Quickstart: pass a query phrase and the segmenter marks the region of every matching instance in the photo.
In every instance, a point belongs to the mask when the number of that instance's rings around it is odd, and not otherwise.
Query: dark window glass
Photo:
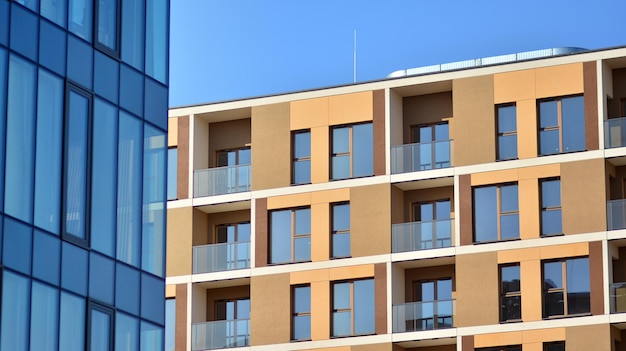
[[[116,180],[117,172],[117,162],[118,111],[114,106],[96,98],[94,104],[93,128],[96,132],[92,135],[93,153],[92,171],[91,204],[91,247],[96,250],[109,256],[115,257],[115,249],[116,214],[117,202]]]
[[[115,266],[114,261],[106,258],[96,253],[92,252],[90,255],[89,290],[89,296],[102,302],[113,305],[114,299],[114,272]]]
[[[168,91],[166,87],[148,78],[145,78],[145,107],[144,112],[146,120],[163,129],[167,129],[168,107]]]
[[[512,239],[519,238],[519,213],[518,188],[517,184],[510,184],[506,185],[502,185],[473,188],[474,234],[475,242],[479,242]]]
[[[543,315],[545,319],[554,316],[561,316],[590,313],[590,282],[589,259],[585,258],[577,258],[558,261],[543,262],[543,278],[544,282],[543,293]]]
[[[116,295],[115,299],[117,308],[136,315],[139,315],[139,293],[140,275],[139,271],[118,263],[116,266]]]
[[[581,151],[586,149],[584,107],[584,96],[576,96],[574,97],[560,98],[539,102],[539,143],[541,156],[566,152]]]
[[[138,0],[136,1],[122,1],[122,27],[121,56],[123,61],[143,72],[144,62],[144,12],[145,4],[144,0]]]
[[[165,264],[165,220],[166,216],[165,207],[167,134],[146,124],[144,132],[143,189],[143,205],[142,246],[142,269],[158,276],[163,276]]]
[[[123,64],[120,67],[120,106],[138,116],[142,116],[143,114],[144,100],[143,102],[144,94],[144,78],[140,73]]]
[[[142,274],[141,279],[141,297],[140,301],[141,305],[141,316],[154,322],[160,324],[164,324],[164,309],[165,299],[163,293],[165,289],[165,283],[163,279],[155,278],[147,274]]]
[[[544,235],[562,234],[562,214],[561,205],[560,182],[557,178],[552,180],[545,180],[540,182],[541,186],[541,201],[542,205],[541,214],[541,234]]]
[[[93,78],[92,80],[93,64],[93,49],[89,44],[71,35],[68,35],[67,72],[68,78],[88,89],[92,89]]]
[[[310,285],[305,286],[297,286],[293,288],[292,322],[292,339],[297,340],[309,340],[311,337],[311,296]]]
[[[565,342],[563,341],[559,342],[555,342],[545,343],[543,345],[543,351],[565,351]]]
[[[29,226],[9,218],[5,216],[4,225],[3,262],[5,266],[12,268],[25,274],[31,274],[31,259],[32,227]]]
[[[36,15],[20,6],[13,4],[11,14],[11,22],[10,37],[11,49],[23,55],[36,62],[38,55],[38,27],[39,21]]]
[[[8,26],[9,26],[10,3],[7,1],[0,1],[0,43],[8,47],[9,30]]]
[[[520,277],[520,265],[509,265],[500,267],[500,291],[501,313],[501,321],[521,320],[521,300]]]
[[[276,211],[271,212],[270,225],[270,241],[271,245],[270,258],[270,263],[283,263],[309,261],[311,258],[310,244],[311,234],[311,215],[310,208],[303,208],[299,209],[295,209]]]
[[[34,66],[11,54],[9,62],[8,93],[6,139],[5,195],[4,202],[5,213],[27,222],[32,222],[33,189],[34,159],[34,148],[36,93],[36,71]]]
[[[141,322],[140,343],[140,351],[163,351],[163,335],[164,333],[163,328],[143,321]]]
[[[168,47],[167,37],[168,7],[168,0],[146,0],[146,28],[145,69],[145,73],[162,83],[167,83]]]
[[[118,0],[99,0],[95,2],[96,6],[96,40],[97,44],[101,45],[113,53],[117,54],[118,50],[118,34],[119,4]]]
[[[60,242],[57,238],[40,231],[35,231],[33,247],[33,276],[40,279],[55,285],[59,285],[60,277]]]
[[[508,105],[506,106],[497,107],[497,117],[498,139],[498,146],[497,150],[498,152],[497,159],[500,160],[517,159],[517,139],[516,116],[516,105]]]
[[[64,76],[66,71],[66,56],[67,36],[66,32],[44,20],[40,20],[40,35],[39,46],[40,56],[39,63],[47,68],[51,69],[56,73]],[[63,1],[55,1],[58,3],[65,2]]]
[[[63,241],[62,246],[62,266],[61,279],[62,287],[79,294],[83,296],[87,295],[87,279],[88,255],[86,251],[72,244]]]
[[[337,204],[332,206],[332,257],[336,258],[343,257],[350,257],[350,204]]]
[[[77,36],[87,41],[91,42],[92,32],[92,17],[93,15],[92,0],[69,0],[69,22],[68,29]]]
[[[118,101],[119,77],[119,63],[108,56],[96,51],[94,55],[94,92],[112,102],[117,103]]]
[[[41,8],[40,12],[42,16],[59,25],[60,26],[65,28],[66,24],[66,19],[67,11],[66,13],[67,0],[41,0]]]
[[[58,235],[60,230],[61,222],[61,194],[63,135],[63,114],[64,84],[63,80],[41,69],[39,71],[36,137],[36,151],[34,215],[34,225]]]
[[[373,175],[373,129],[371,123],[342,127],[337,127],[332,129],[332,148],[331,179],[344,179],[354,177]]]
[[[59,291],[55,288],[33,281],[32,286],[32,293],[30,327],[30,350],[53,351],[57,350],[58,334],[59,295]]]
[[[85,304],[85,300],[70,293],[62,292],[61,297],[60,319],[59,326],[59,350],[66,351],[85,351],[85,323],[86,317]]]
[[[165,322],[165,351],[175,351],[175,347],[176,315],[176,299],[166,299]]]
[[[293,184],[306,184],[311,182],[311,141],[310,130],[293,133],[293,161],[292,159],[293,166]]]
[[[375,312],[374,283],[374,279],[365,279],[352,282],[338,283],[333,284],[333,303],[332,336],[342,336],[372,334],[375,330]]]
[[[113,326],[112,324],[113,320],[112,311],[97,305],[91,305],[90,309],[89,338],[89,351],[111,351],[112,331]]]
[[[28,341],[30,294],[30,281],[29,279],[5,270],[3,274],[2,289],[1,329],[0,338],[0,349],[5,350],[28,350]]]
[[[173,200],[177,199],[177,163],[178,155],[177,148],[169,148],[168,151],[168,158],[167,163],[168,161],[167,172],[167,200]]]
[[[142,155],[143,151],[142,122],[128,114],[121,112],[119,122],[118,157],[117,218],[117,259],[134,266],[140,267],[141,220],[142,200]]]
[[[590,312],[590,277],[589,262],[588,258],[579,258],[577,259],[570,259],[566,261],[567,283],[567,314],[578,314]]]
[[[139,345],[139,323],[137,319],[122,313],[117,312],[115,316],[115,350],[122,350],[133,351],[138,350]]]

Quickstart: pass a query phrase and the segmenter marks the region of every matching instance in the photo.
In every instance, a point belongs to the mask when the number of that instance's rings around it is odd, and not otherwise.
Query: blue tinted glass
[[[590,309],[590,279],[589,258],[579,258],[577,259],[570,259],[566,261],[567,279],[567,288],[568,314],[581,313],[587,313]]]
[[[562,98],[562,113],[563,152],[578,151],[586,150],[584,103],[584,99],[582,95],[577,97],[567,98]]]
[[[146,124],[144,132],[144,156],[143,179],[143,205],[142,246],[142,269],[158,276],[163,276],[164,272],[165,246],[165,224],[166,212],[165,207],[166,175],[166,154],[167,146],[166,133]]]
[[[177,148],[168,148],[167,173],[167,200],[173,200],[177,199],[177,163],[178,155]]]
[[[520,268],[519,264],[514,266],[506,266],[502,267],[500,271],[501,277],[501,293],[520,291]]]
[[[303,286],[294,288],[294,313],[303,313],[311,311],[311,299],[310,286]]]
[[[504,215],[500,217],[500,223],[501,239],[505,240],[506,239],[512,239],[519,238],[519,214],[513,214],[511,215]]]
[[[31,270],[31,254],[32,228],[19,222],[6,217],[5,216],[4,224],[3,262],[5,266],[12,268],[26,274],[30,274]]]
[[[446,219],[450,219],[451,211],[451,204],[449,200],[444,200],[446,201],[437,201],[435,205],[436,207],[436,219],[439,220]]]
[[[67,74],[68,78],[80,84],[86,88],[91,89],[93,80],[92,78],[93,64],[93,50],[90,45],[79,39],[69,34],[68,38],[67,69]]]
[[[10,37],[11,49],[23,55],[36,62],[37,61],[38,47],[38,27],[39,21],[36,15],[20,6],[13,4],[11,14],[11,22]]]
[[[511,135],[507,136],[498,136],[498,160],[504,160],[513,159],[517,158],[517,135]]]
[[[367,124],[355,125],[353,129],[353,176],[356,177],[369,175],[373,175],[373,127],[371,123]]]
[[[514,132],[517,130],[516,125],[516,106],[506,106],[498,108],[498,132],[501,133],[510,132]]]
[[[33,11],[37,12],[39,9],[38,0],[14,0],[18,3],[21,4],[26,7]]]
[[[293,340],[307,340],[311,338],[311,315],[304,315],[302,316],[294,316],[293,321]]]
[[[40,12],[42,16],[61,26],[65,28],[66,22],[66,10],[67,0],[41,0],[41,8]]]
[[[114,106],[96,98],[94,105],[93,130],[97,132],[92,135],[93,159],[97,162],[92,162],[92,184],[97,185],[91,187],[91,247],[100,252],[113,257],[115,252],[116,208],[117,204],[116,187],[117,163],[117,135],[118,115],[117,110]]]
[[[476,242],[497,240],[497,212],[496,186],[490,187],[474,188],[474,199],[473,203],[474,217],[474,233]]]
[[[432,131],[433,126],[421,126],[423,127],[418,127],[417,130],[414,130],[414,133],[417,133],[418,138],[416,141],[420,143],[424,143],[433,141],[433,129]]]
[[[294,261],[310,261],[311,257],[311,252],[310,237],[303,237],[294,239]]]
[[[0,43],[8,47],[9,27],[8,29],[9,23],[9,16],[10,10],[9,12],[10,5],[8,1],[1,0],[0,3]]]
[[[294,134],[294,149],[293,153],[295,158],[310,157],[311,153],[311,149],[310,132],[303,132]]]
[[[21,276],[5,270],[3,275],[2,294],[1,324],[2,326],[0,336],[0,349],[5,350],[28,350],[28,339],[29,317],[30,293],[30,280]]]
[[[113,51],[117,51],[118,44],[117,39],[118,36],[117,31],[118,26],[117,22],[118,18],[118,0],[100,0],[96,2],[97,9],[96,14],[97,14],[96,23],[96,39],[98,43],[105,46]]]
[[[332,326],[333,330],[332,332],[332,336],[342,336],[351,335],[351,326],[352,314],[349,310],[345,312],[334,312],[333,315]]]
[[[301,209],[295,210],[295,235],[307,234],[311,234],[311,212],[310,208]]]
[[[561,207],[560,180],[556,180],[552,180],[546,181],[541,182],[541,193],[542,207],[546,208],[549,207]]]
[[[167,83],[168,48],[167,44],[168,0],[146,0],[146,27],[145,70],[148,75],[163,83]]]
[[[452,299],[452,280],[450,279],[443,279],[437,281],[437,299],[440,300],[447,300]]]
[[[36,139],[36,151],[34,215],[34,225],[56,234],[60,232],[61,191],[63,136],[63,117],[64,81],[56,76],[48,73],[44,70],[39,69]]]
[[[40,37],[39,46],[40,56],[39,63],[48,68],[61,75],[65,75],[66,66],[66,32],[44,20],[40,20]],[[55,1],[59,3],[64,1]]]
[[[166,310],[165,333],[165,351],[175,351],[175,347],[176,313],[176,299],[167,299],[166,302]]]
[[[507,185],[500,187],[501,205],[501,211],[503,212],[518,211],[518,185]]]
[[[139,336],[139,323],[137,319],[126,315],[122,313],[117,313],[115,317],[115,351],[121,350],[132,351],[138,350]]]
[[[7,94],[6,90],[7,86],[7,68],[8,66],[6,50],[0,47],[0,210],[2,210],[3,205],[3,201],[1,201],[4,197],[4,149],[5,145],[4,141],[5,137],[6,105]],[[0,6],[0,12],[2,11],[2,7]],[[3,4],[0,0],[0,5]]]
[[[350,204],[342,204],[333,206],[333,230],[346,230],[350,228]]]
[[[40,279],[55,285],[59,285],[60,271],[60,243],[59,239],[40,231],[35,231],[33,247],[33,276]]]
[[[540,102],[539,106],[540,120],[540,128],[553,127],[558,127],[558,101],[543,101],[545,102]]]
[[[122,1],[122,23],[121,54],[122,60],[141,71],[143,71],[144,57],[143,58],[144,48],[144,0],[138,0],[136,1]]]
[[[163,351],[163,328],[143,321],[141,322],[140,343],[140,351]]]
[[[271,212],[270,225],[270,241],[271,245],[270,254],[270,263],[283,263],[291,261],[291,210],[285,210],[283,211],[277,211]]]
[[[87,294],[87,279],[88,255],[86,251],[71,244],[63,241],[62,246],[62,263],[61,282],[62,287],[69,290],[84,296]]]
[[[85,300],[72,294],[62,292],[61,295],[60,321],[59,330],[59,350],[66,351],[84,351],[85,347],[84,343],[85,329]]]
[[[71,89],[69,92],[66,123],[66,145],[65,176],[66,174],[64,200],[65,198],[65,233],[75,236],[82,239],[86,239],[87,190],[88,158],[88,135],[89,117],[91,108],[90,103],[90,99],[86,96]]]
[[[30,334],[30,350],[53,351],[57,350],[58,332],[59,296],[59,290],[34,281],[32,285],[31,319]]]
[[[125,65],[120,65],[120,106],[139,116],[143,116],[143,110],[144,104],[143,100],[144,96],[144,80],[141,74]]]
[[[559,234],[563,233],[562,228],[562,213],[560,209],[558,210],[553,210],[545,211],[547,210],[542,211],[541,218],[541,234],[544,235]]]
[[[155,125],[163,129],[167,129],[168,107],[168,92],[167,88],[156,82],[146,77],[145,82],[145,119],[151,122]],[[242,159],[241,161],[242,156],[240,153],[240,164],[250,164],[249,157],[246,163]],[[247,150],[248,156],[249,154],[249,150]]]
[[[113,305],[114,299],[114,272],[115,266],[113,261],[97,254],[92,252],[90,255],[89,290],[89,296],[102,302]]]
[[[294,184],[303,184],[310,183],[311,167],[311,163],[308,159],[303,161],[298,161],[294,163]]]
[[[116,307],[123,310],[131,313],[137,315],[139,314],[139,290],[140,276],[139,271],[133,269],[123,264],[116,264]]]
[[[350,177],[350,156],[332,156],[332,174],[331,179],[345,179]]]
[[[90,324],[89,351],[110,351],[111,334],[111,315],[96,309],[91,309]]]
[[[34,145],[36,94],[35,80],[36,76],[36,71],[34,66],[11,54],[9,62],[8,97],[7,118],[5,195],[4,204],[6,213],[27,222],[32,222],[33,187],[34,155]]]
[[[94,90],[96,94],[100,95],[110,101],[117,103],[118,101],[119,75],[119,63],[108,56],[96,51],[94,57]]]
[[[544,263],[543,271],[544,279],[544,289],[555,288],[563,288],[562,264],[559,260],[558,262],[550,262]]]
[[[142,129],[142,122],[125,113],[121,112],[119,122],[118,156],[117,219],[117,246],[116,255],[119,260],[135,266],[140,266],[141,221],[142,201],[142,156],[143,150]]]
[[[165,295],[165,283],[163,279],[159,279],[146,274],[142,274],[141,281],[141,297],[140,301],[141,305],[141,316],[156,323],[164,324]]]
[[[340,128],[334,128],[332,131],[332,152],[333,154],[349,152],[349,136],[350,128],[346,127]]]
[[[436,124],[435,127],[435,140],[438,141],[445,141],[450,139],[449,134],[449,126],[446,122],[445,124]]]
[[[541,131],[539,136],[540,138],[539,142],[540,146],[540,154],[545,155],[556,154],[560,152],[559,139],[559,130],[550,130],[548,131]]]
[[[350,233],[343,233],[341,234],[334,234],[332,238],[332,257],[350,257]]]
[[[73,33],[79,37],[90,42],[92,37],[92,14],[93,10],[92,5],[92,1],[88,0],[69,0],[69,24],[68,29]]]
[[[374,286],[374,279],[369,279],[367,280],[354,281],[354,330],[355,334],[371,334],[375,332],[375,309]]]
[[[350,283],[337,283],[333,285],[333,309],[337,310],[340,309],[350,309],[350,301],[351,297],[350,290]]]

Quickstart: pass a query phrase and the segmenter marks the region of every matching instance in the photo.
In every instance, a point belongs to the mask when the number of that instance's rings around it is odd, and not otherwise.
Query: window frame
[[[591,315],[591,286],[590,289],[589,300],[590,304],[588,312],[576,313],[568,314],[568,286],[567,288],[568,281],[567,262],[572,260],[581,259],[587,259],[587,263],[589,266],[589,256],[581,256],[577,257],[570,257],[546,260],[541,261],[541,273],[542,295],[542,318],[545,320],[576,316],[582,316]],[[545,283],[545,264],[550,263],[557,263],[561,263],[561,280],[562,288],[546,288]],[[557,294],[562,292],[563,296],[563,315],[547,315],[546,310],[546,297],[550,294]],[[592,279],[588,275],[586,278],[590,284]]]
[[[541,209],[540,216],[540,233],[541,237],[546,237],[563,235],[562,228],[562,205],[561,182],[559,177],[554,177],[550,178],[544,178],[539,180],[540,204]],[[547,212],[554,212],[559,210],[561,213],[561,233],[543,233],[543,214]],[[559,184],[559,206],[546,206],[544,203],[543,184],[549,182],[553,182],[558,180]]]
[[[269,211],[269,218],[268,222],[269,226],[268,235],[269,243],[268,252],[269,250],[268,259],[268,265],[275,265],[295,263],[311,262],[311,250],[309,249],[309,256],[307,260],[295,260],[295,243],[298,238],[309,238],[309,248],[311,243],[312,231],[309,227],[309,233],[305,234],[296,234],[296,211],[301,210],[308,209],[311,215],[311,206],[301,206],[299,207],[281,209],[277,209]],[[290,230],[290,260],[287,262],[271,262],[272,258],[272,241],[274,240],[272,230],[272,213],[281,212],[283,211],[290,211],[290,217],[291,221]],[[309,224],[311,221],[310,214],[309,216]]]
[[[331,259],[336,259],[347,258],[351,257],[351,241],[349,248],[350,254],[346,255],[334,255],[334,247],[333,242],[336,235],[348,235],[351,240],[351,220],[350,222],[350,227],[346,229],[342,229],[336,230],[335,227],[335,218],[334,211],[335,207],[344,206],[348,205],[348,212],[351,217],[351,210],[349,202],[339,202],[330,204],[331,224],[331,238],[330,243],[331,249],[330,251],[331,255]]]
[[[542,350],[545,351],[549,351],[551,350],[553,346],[561,346],[563,351],[567,350],[566,349],[565,346],[565,341],[557,341],[553,342],[544,342],[542,345]]]
[[[480,186],[472,187],[472,206],[473,216],[472,220],[473,228],[473,244],[518,240],[520,239],[519,226],[519,182],[506,182],[508,183],[503,183]],[[490,187],[495,187],[496,191],[496,238],[492,240],[476,241],[476,215],[475,196],[475,189],[488,188]],[[517,186],[517,192],[518,202],[516,211],[502,211],[502,187],[511,186],[513,185]],[[502,223],[502,217],[516,215],[518,216],[518,237],[514,238],[502,238],[502,230],[501,221]]]
[[[92,313],[94,310],[109,316],[109,336],[108,340],[110,341],[108,350],[113,351],[115,344],[114,340],[115,330],[115,313],[113,309],[95,301],[91,299],[88,300],[87,322],[86,329],[87,329],[86,348],[87,351],[91,351],[91,347],[92,329],[93,325],[92,320]]]
[[[329,130],[330,134],[329,141],[330,139],[329,176],[329,180],[334,181],[367,177],[374,176],[374,161],[373,156],[371,162],[372,170],[371,174],[357,175],[354,174],[354,133],[354,126],[371,125],[372,131],[372,157],[374,154],[374,126],[372,121],[366,121],[368,122],[348,124],[330,126]],[[348,128],[348,150],[336,153],[333,151],[335,142],[333,135],[334,131],[343,128]],[[347,157],[349,158],[349,167],[348,176],[344,178],[339,177],[337,178],[333,177],[333,160],[337,157]]]
[[[311,288],[310,284],[301,284],[299,285],[295,285],[291,287],[291,337],[291,341],[311,341],[311,330],[309,330],[308,338],[301,338],[299,339],[295,338],[295,323],[296,317],[309,317],[309,321],[311,318],[311,299],[309,301],[309,309],[307,313],[306,311],[300,312],[296,312],[296,289],[309,288],[309,296],[311,297]]]
[[[100,10],[101,0],[95,0],[93,6],[93,26],[92,31],[94,48],[120,61],[121,55],[121,4],[122,6],[121,0],[108,0],[116,3],[115,20],[115,47],[112,48],[99,41]],[[90,1],[92,0],[85,0]]]
[[[563,100],[573,98],[583,98],[583,105],[584,103],[584,95],[578,94],[574,95],[569,95],[565,96],[553,97],[537,100],[536,104],[537,118],[537,150],[538,156],[544,156],[557,155],[574,152],[587,151],[586,147],[580,150],[564,151],[563,118]],[[541,103],[556,102],[557,104],[557,125],[553,125],[541,128]],[[560,151],[552,153],[541,153],[541,136],[542,132],[548,132],[550,131],[558,131],[559,139],[558,145]],[[584,104],[582,113],[584,114]],[[585,137],[587,132],[585,127]]]
[[[296,164],[302,162],[308,161],[311,166],[311,144],[309,144],[309,156],[296,157],[296,136],[302,134],[309,134],[309,141],[311,137],[310,129],[303,129],[305,130],[292,131],[291,140],[291,146],[292,144],[291,153],[291,184],[294,185],[311,184],[311,172],[308,173],[308,182],[296,182]]]
[[[334,281],[331,282],[331,312],[330,335],[331,339],[357,336],[372,335],[376,334],[375,314],[373,317],[374,329],[371,333],[363,334],[355,334],[355,327],[356,322],[355,315],[355,282],[371,280],[374,285],[374,291],[371,292],[375,295],[375,281],[374,277],[368,277],[368,278],[348,280]],[[346,312],[350,312],[350,334],[346,335],[333,335],[334,327],[334,319],[335,313],[344,313]],[[334,308],[335,300],[334,287],[340,284],[349,284],[350,287],[349,292],[349,307],[336,309]],[[374,311],[376,306],[376,300],[374,297]]]
[[[500,104],[496,105],[495,109],[496,119],[496,161],[517,160],[519,157],[519,151],[517,147],[517,107],[515,102],[508,103]],[[509,108],[512,107],[515,109],[515,130],[513,131],[500,132],[500,110],[502,109]],[[500,142],[501,138],[511,137],[512,136],[516,136],[516,153],[515,157],[505,158],[501,157],[500,152]]]
[[[509,264],[503,264],[498,267],[499,279],[499,286],[500,316],[500,323],[521,322],[522,320],[521,307],[522,302],[521,285],[521,267],[520,263],[511,263]],[[502,270],[510,267],[517,267],[519,271],[518,279],[520,283],[519,291],[513,291],[503,292],[503,277]],[[503,311],[504,311],[504,304],[503,302],[505,298],[509,298],[512,297],[519,297],[520,303],[519,310],[520,319],[505,319]]]

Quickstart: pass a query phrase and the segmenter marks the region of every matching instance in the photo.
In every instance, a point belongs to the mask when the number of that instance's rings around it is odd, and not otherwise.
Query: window
[[[296,262],[301,262],[310,261],[311,257],[310,240],[311,242],[311,211],[309,207],[303,208],[273,211],[270,217],[270,263],[274,264]]]
[[[177,163],[178,155],[177,148],[168,148],[167,181],[167,200],[173,200],[177,199]]]
[[[583,96],[575,96],[538,101],[539,121],[539,150],[540,155],[547,155],[585,150],[585,129],[584,100]]]
[[[233,166],[240,165],[249,165],[251,162],[251,151],[249,147],[243,147],[245,148],[226,150],[222,150],[217,152],[217,167]]]
[[[497,120],[497,160],[503,160],[516,159],[518,155],[517,146],[516,112],[516,104],[507,104],[507,105],[496,106]]]
[[[215,321],[227,321],[224,325],[225,331],[222,335],[225,337],[222,341],[221,337],[215,337],[214,344],[226,347],[240,347],[249,345],[250,326],[249,322],[250,316],[250,299],[238,299],[234,300],[229,300],[217,301],[215,305]]]
[[[97,304],[91,303],[89,309],[89,338],[88,342],[90,351],[111,351],[113,346],[111,342],[113,339],[113,311],[107,308]]]
[[[106,52],[116,57],[119,57],[119,25],[120,11],[119,0],[96,0],[95,15],[95,20],[96,36],[95,40],[96,46],[102,49]]]
[[[519,238],[519,218],[518,195],[518,184],[504,184],[502,185],[479,187],[473,189],[474,232],[474,238],[475,242],[487,242],[491,241],[515,239]]]
[[[303,285],[301,286],[294,286],[292,296],[292,340],[311,340],[311,296],[310,285]]]
[[[543,317],[546,318],[582,314],[586,314],[590,312],[590,282],[589,259],[586,257],[582,258],[575,258],[543,262]]]
[[[332,258],[350,257],[350,205],[346,202],[341,204],[336,204],[332,205]]]
[[[168,7],[169,1],[165,0],[146,0],[146,21],[145,44],[145,70],[147,74],[162,83],[167,83],[168,50],[168,37],[167,33],[168,27]]]
[[[510,346],[500,346],[496,347],[478,348],[474,350],[476,351],[522,351],[522,346],[520,345],[512,345]]]
[[[511,321],[517,321],[521,320],[521,300],[520,277],[520,267],[518,263],[514,265],[506,265],[500,267],[500,320],[504,322]]]
[[[209,271],[217,271],[237,269],[241,269],[249,267],[250,251],[250,233],[251,231],[250,222],[243,222],[241,223],[217,225],[215,232],[214,244],[230,244],[228,245],[222,245],[221,248],[215,251],[215,255],[212,260],[213,268]]]
[[[175,351],[175,345],[176,313],[176,299],[166,299],[166,306],[165,315],[166,313],[165,322],[165,351]]]
[[[354,125],[337,127],[332,128],[331,179],[336,180],[373,175],[373,129],[372,123]]]
[[[374,280],[372,279],[343,282],[337,282],[332,285],[332,336],[336,337],[371,334],[375,333],[375,313]]]
[[[565,351],[565,343],[564,341],[561,341],[557,342],[543,343],[543,351]]]
[[[560,179],[548,179],[540,181],[541,187],[541,235],[545,236],[562,234],[562,215],[561,204],[560,183]]]
[[[412,211],[413,221],[417,223],[415,233],[415,240],[418,240],[417,247],[424,249],[446,247],[451,245],[451,230],[452,230],[450,218],[451,212],[451,204],[449,199],[427,202],[421,202],[412,204]]]
[[[304,131],[294,132],[292,144],[293,149],[292,164],[293,167],[292,172],[292,184],[306,184],[311,182],[311,148],[310,131]]]
[[[420,302],[420,304],[415,306],[415,311],[420,311],[415,316],[415,320],[407,320],[407,330],[428,330],[452,327],[452,314],[453,310],[452,295],[452,278],[441,278],[443,279],[426,280],[418,281],[413,283],[413,294],[415,302]]]
[[[413,170],[427,170],[439,168],[445,168],[450,167],[450,147],[449,126],[447,122],[435,124],[412,126],[412,142],[418,144],[418,150],[414,150],[413,155]]]

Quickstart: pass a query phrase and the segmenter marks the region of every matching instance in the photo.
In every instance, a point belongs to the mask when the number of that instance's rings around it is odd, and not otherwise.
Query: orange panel
[[[329,259],[330,255],[330,237],[329,233],[330,229],[330,209],[328,203],[314,203],[311,207],[311,257],[312,261],[325,261]]]
[[[498,264],[510,263],[517,262],[537,260],[540,260],[540,253],[538,248],[526,248],[524,249],[502,250],[497,252],[498,258]]]
[[[555,97],[576,94],[582,94],[584,90],[583,67],[583,63],[574,63],[565,65],[555,66],[536,69],[536,99],[551,97]]]
[[[318,270],[313,270],[293,272],[290,273],[290,284],[293,285],[300,284],[304,284],[312,282],[316,282],[329,281],[329,269],[320,269]]]
[[[507,333],[484,334],[474,335],[474,347],[476,348],[493,346],[510,345],[521,344],[522,340],[522,332],[505,332]]]
[[[272,197],[267,199],[267,206],[268,210],[275,209],[287,208],[301,206],[305,206],[310,205],[311,201],[310,193],[304,193],[302,194],[295,194]]]
[[[565,340],[565,328],[554,328],[550,329],[541,329],[524,331],[522,335],[523,343],[536,343],[545,342],[560,341]]]
[[[327,340],[330,336],[330,297],[330,283],[327,281],[311,282],[311,296],[314,297],[311,302],[311,336],[312,340]]]
[[[524,70],[522,71],[518,71],[502,73],[494,75],[494,103],[497,104],[526,100],[535,98],[535,74],[534,70]]]
[[[313,127],[324,126],[328,126],[328,100],[327,96],[322,98],[319,98],[295,101],[290,103],[290,130],[309,129]]]
[[[531,261],[524,261],[520,262],[520,273],[522,302],[522,318],[524,322],[533,321],[540,321],[542,318],[542,297],[541,274],[541,266],[539,260],[535,260]]]
[[[518,169],[511,169],[507,170],[494,171],[490,172],[476,173],[471,175],[471,186],[477,186],[491,184],[495,184],[514,181],[518,180]]]
[[[348,201],[350,198],[350,188],[344,188],[340,189],[331,190],[312,192],[311,195],[311,204],[320,203],[331,203],[335,202]]]
[[[178,118],[169,118],[168,121],[168,147],[173,147],[178,145]]]
[[[329,277],[331,281],[348,279],[352,279],[370,277],[374,277],[374,264],[368,264],[366,265],[362,265],[339,267],[330,269]]]
[[[561,245],[550,246],[542,247],[540,249],[540,255],[542,260],[550,259],[567,257],[584,256],[588,255],[589,251],[589,245],[586,241],[582,243],[577,243]]]
[[[351,94],[331,96],[328,101],[328,124],[333,125],[352,123],[364,121],[369,121],[373,120],[373,91],[364,92]]]
[[[538,209],[539,203],[539,193],[538,182],[536,178],[532,179],[521,179],[518,182],[519,208],[520,222],[520,233],[521,239],[525,239],[538,238],[540,233],[540,217]],[[520,168],[520,179],[523,171]]]
[[[329,128],[327,126],[312,128],[311,131],[311,183],[320,183],[327,182],[329,178]]]
[[[534,98],[527,100],[517,101],[516,108],[517,116],[518,158],[521,159],[533,158],[537,157],[537,135],[538,131],[537,126],[536,100]]]

